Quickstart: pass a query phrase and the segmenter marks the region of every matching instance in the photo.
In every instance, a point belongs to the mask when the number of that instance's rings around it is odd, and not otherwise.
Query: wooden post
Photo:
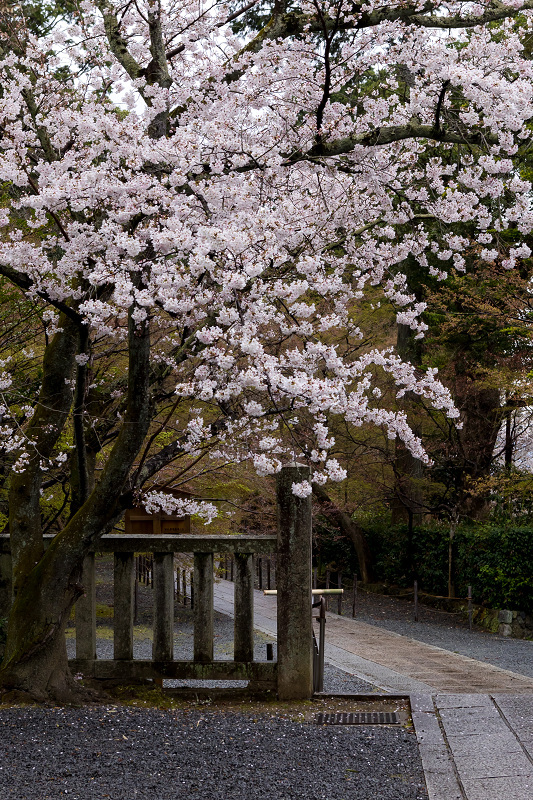
[[[261,592],[263,589],[263,566],[262,559],[260,556],[257,558],[258,570],[258,588]]]
[[[75,608],[76,638],[76,659],[96,660],[96,610],[95,587],[95,554],[91,553],[84,557],[83,563],[81,581],[85,593],[77,600]]]
[[[173,557],[173,553],[155,553],[153,562],[154,580],[154,612],[153,635],[152,657],[154,661],[169,661],[173,659],[174,586]]]
[[[194,584],[195,586],[194,579],[194,570],[189,573],[190,589],[190,604],[191,610],[194,609]]]
[[[343,597],[341,593],[338,596],[338,609],[337,607],[338,615],[341,616],[342,614],[342,601]],[[342,590],[342,572],[338,572],[338,588]]]
[[[183,604],[185,608],[187,605],[187,588],[186,575],[186,571],[184,568],[182,571],[182,577],[183,599]]]
[[[179,603],[181,599],[180,582],[180,569],[178,564],[176,567],[176,601]]]
[[[357,589],[358,580],[357,575],[354,575],[353,587],[353,591],[352,614],[352,618],[355,618],[356,614]]]
[[[325,588],[328,589],[330,588],[330,571],[328,568],[326,571],[326,584]],[[329,611],[329,597],[326,595],[325,597],[326,611]]]
[[[313,692],[312,585],[312,536],[311,497],[297,497],[292,490],[293,484],[311,480],[308,466],[294,464],[281,469],[277,477],[278,534],[278,555],[276,567],[277,599],[278,673],[278,697],[283,700],[311,698]]]
[[[213,577],[213,553],[194,553],[194,660],[200,662],[211,662],[213,657],[214,612]]]
[[[236,554],[235,560],[234,609],[234,661],[253,661],[254,650],[253,631],[253,593],[254,589],[253,558],[252,554]]]
[[[134,599],[134,553],[114,553],[114,660],[133,660],[133,621]]]

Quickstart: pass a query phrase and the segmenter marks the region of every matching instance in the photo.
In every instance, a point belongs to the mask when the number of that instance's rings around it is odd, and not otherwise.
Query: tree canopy
[[[308,2],[296,5],[276,4],[269,22],[258,32],[231,26],[238,15],[224,3],[150,2],[124,4],[98,0],[70,7],[61,24],[29,28],[20,7],[2,10],[0,66],[0,179],[5,190],[0,216],[0,276],[30,304],[42,327],[36,349],[35,387],[21,417],[19,389],[9,371],[20,367],[15,347],[3,365],[2,441],[10,465],[9,518],[14,570],[14,601],[0,683],[29,689],[37,698],[67,690],[68,678],[62,633],[70,608],[81,590],[77,581],[83,557],[133,500],[142,496],[148,508],[185,509],[187,504],[149,490],[160,470],[182,456],[188,465],[208,453],[214,463],[250,460],[259,474],[274,474],[285,460],[305,458],[313,466],[316,485],[345,477],[343,466],[329,455],[335,419],[349,426],[377,425],[422,460],[426,458],[420,439],[409,427],[405,411],[381,398],[378,375],[386,373],[396,384],[396,398],[415,393],[452,418],[459,415],[434,369],[404,361],[390,348],[369,347],[359,311],[366,298],[392,306],[398,322],[422,337],[424,304],[411,290],[400,266],[410,259],[440,282],[448,269],[463,270],[472,230],[482,258],[510,270],[531,252],[525,240],[533,225],[529,182],[518,174],[515,163],[529,146],[533,67],[523,43],[531,27],[533,2],[505,4]],[[44,476],[69,461],[72,516],[44,553],[40,497]],[[293,490],[304,497],[312,486],[300,483]],[[516,230],[511,242],[504,233],[511,226]]]

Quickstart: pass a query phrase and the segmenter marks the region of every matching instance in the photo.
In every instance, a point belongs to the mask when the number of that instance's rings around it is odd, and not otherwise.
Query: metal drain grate
[[[342,725],[382,725],[401,724],[396,712],[361,712],[327,713],[322,712],[315,715],[315,724]]]

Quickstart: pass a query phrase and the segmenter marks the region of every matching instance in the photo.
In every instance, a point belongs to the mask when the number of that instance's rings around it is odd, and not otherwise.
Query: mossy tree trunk
[[[29,464],[23,473],[13,475],[10,488],[10,529],[13,560],[13,604],[10,612],[6,646],[0,670],[0,688],[24,691],[38,701],[54,700],[64,702],[76,696],[76,688],[68,669],[64,631],[73,605],[83,591],[80,580],[83,557],[93,549],[101,535],[109,530],[122,511],[120,499],[131,468],[147,434],[151,413],[149,391],[150,336],[148,322],[136,326],[130,316],[128,334],[129,359],[127,408],[123,423],[100,479],[61,532],[57,534],[48,549],[44,550],[41,526],[40,501],[43,459],[50,457],[71,412],[73,400],[69,386],[76,371],[76,354],[85,346],[77,325],[69,319],[61,319],[62,332],[56,334],[45,354],[42,388],[37,409],[27,433],[33,444]],[[78,463],[85,465],[84,457]]]
[[[352,520],[349,514],[344,511],[334,502],[323,488],[317,484],[313,484],[313,494],[320,504],[323,512],[352,542],[357,556],[361,578],[364,583],[369,583],[372,579],[372,560],[370,548],[363,531],[356,521]]]

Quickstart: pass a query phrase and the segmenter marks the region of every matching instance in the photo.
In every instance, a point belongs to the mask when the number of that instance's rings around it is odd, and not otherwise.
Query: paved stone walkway
[[[415,640],[356,620],[327,613],[325,658],[327,662],[374,685],[379,689],[400,693],[423,693],[432,694],[436,692],[469,693],[533,693],[533,679],[525,676],[436,647]],[[254,594],[254,628],[271,636],[276,637],[276,596],[266,596],[256,590]],[[215,609],[232,617],[234,584],[228,581],[221,581],[215,584]]]
[[[352,619],[327,614],[325,661],[374,684],[377,688],[410,695],[412,714],[430,800],[533,800],[533,679],[481,662]],[[276,636],[276,599],[256,591],[254,597],[255,628],[271,636]],[[233,616],[233,583],[222,581],[215,586],[215,608],[221,612]]]
[[[533,796],[533,695],[493,694],[438,694],[433,697],[429,695],[411,695],[412,716],[416,732],[430,800],[530,800]]]

